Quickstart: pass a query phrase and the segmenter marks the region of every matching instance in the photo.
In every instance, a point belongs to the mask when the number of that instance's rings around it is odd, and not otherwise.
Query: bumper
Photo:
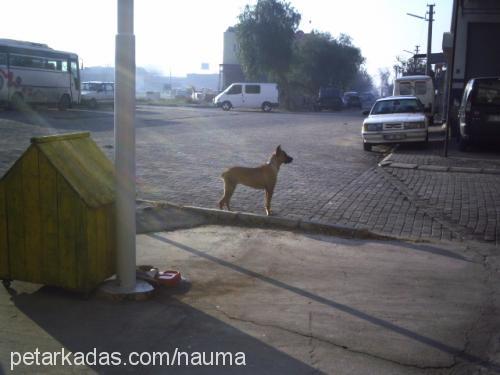
[[[420,130],[410,131],[386,132],[388,131],[380,132],[362,132],[363,142],[372,144],[395,143],[420,142],[426,141],[428,132],[427,129],[418,129]]]

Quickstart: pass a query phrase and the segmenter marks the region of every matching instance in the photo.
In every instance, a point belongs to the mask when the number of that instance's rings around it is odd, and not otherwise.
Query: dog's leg
[[[267,216],[269,216],[272,214],[271,207],[271,201],[273,193],[273,189],[266,188],[265,191],[265,208]]]
[[[236,187],[236,184],[234,184],[226,180],[224,180],[224,194],[222,198],[219,202],[219,207],[222,211],[224,204],[230,212],[230,200],[233,194]]]

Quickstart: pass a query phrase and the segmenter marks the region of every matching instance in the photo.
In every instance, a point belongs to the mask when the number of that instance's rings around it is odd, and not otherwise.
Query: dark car
[[[336,88],[332,87],[321,87],[319,91],[318,97],[314,106],[314,109],[319,111],[325,109],[338,110],[342,109],[343,105],[342,95],[340,90]]]
[[[344,105],[348,108],[361,108],[362,106],[361,100],[359,94],[356,92],[345,92],[343,98]]]
[[[471,143],[479,141],[500,141],[500,77],[490,77],[486,78],[474,78],[469,81],[466,86],[458,113],[459,128],[459,149],[464,152]]]

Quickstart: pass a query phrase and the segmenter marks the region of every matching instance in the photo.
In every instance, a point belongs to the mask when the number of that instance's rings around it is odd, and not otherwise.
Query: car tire
[[[264,102],[261,107],[262,109],[262,111],[267,112],[271,112],[272,108],[272,107],[271,103],[267,102]]]
[[[232,107],[231,103],[228,101],[226,101],[222,103],[221,108],[225,111],[229,111]]]
[[[364,151],[371,151],[372,149],[372,144],[368,143],[364,142],[366,143],[363,143],[363,147]]]
[[[96,109],[98,105],[96,100],[93,97],[88,103],[89,108],[94,109]]]
[[[58,109],[59,111],[63,111],[67,110],[70,106],[71,105],[71,101],[69,95],[65,94],[63,94],[58,103]]]

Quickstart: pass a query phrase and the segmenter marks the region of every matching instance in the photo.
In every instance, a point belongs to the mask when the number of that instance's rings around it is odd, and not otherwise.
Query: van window
[[[427,85],[425,81],[418,81],[416,82],[415,83],[415,95],[425,95],[427,90]]]
[[[228,95],[241,94],[242,92],[242,85],[234,85],[229,89],[227,93]]]
[[[413,94],[411,84],[410,82],[401,82],[399,86],[399,95],[411,95]]]
[[[261,85],[246,85],[245,88],[245,93],[250,94],[260,94],[261,91],[260,86]]]
[[[477,82],[476,93],[476,100],[475,100],[477,104],[489,105],[493,105],[497,106],[500,105],[500,79],[495,81],[485,82]]]

